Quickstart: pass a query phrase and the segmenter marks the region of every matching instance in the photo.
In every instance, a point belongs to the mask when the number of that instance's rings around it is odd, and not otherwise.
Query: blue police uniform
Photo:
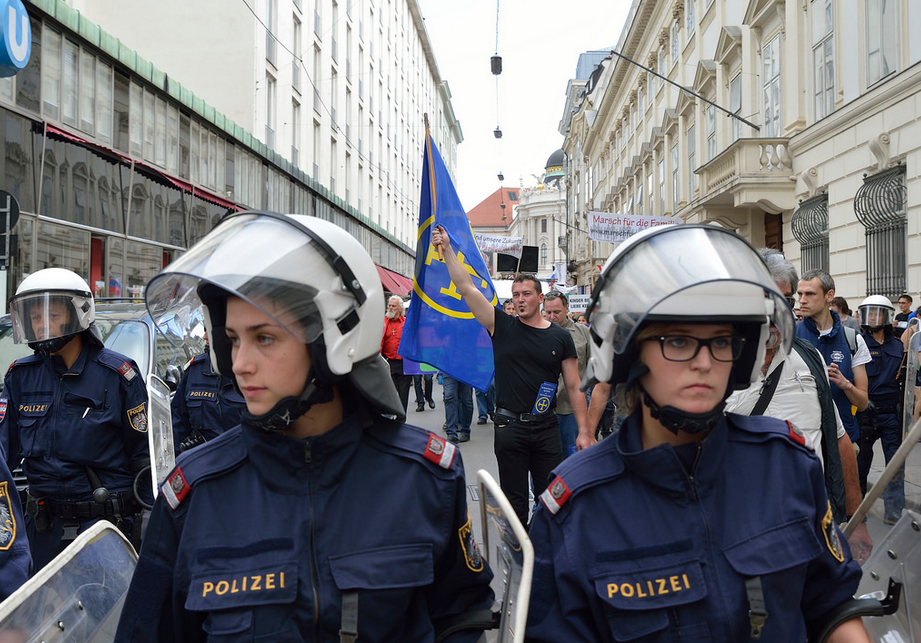
[[[836,312],[830,311],[833,321],[833,327],[827,335],[820,335],[814,321],[810,318],[806,318],[796,326],[796,336],[808,341],[820,351],[827,365],[835,363],[843,376],[851,382],[855,381],[851,365],[851,352],[844,329]],[[859,426],[857,420],[851,410],[852,404],[844,392],[835,384],[831,383],[832,395],[840,417],[850,439],[856,444],[859,440]]]
[[[360,404],[342,423],[323,435],[302,439],[262,432],[245,423],[182,455],[157,497],[115,641],[174,641],[178,643],[213,640],[340,641],[343,605],[356,605],[358,641],[434,642],[434,624],[472,609],[487,609],[492,605],[491,573],[473,538],[460,453],[454,445],[423,430],[378,417],[373,420]],[[445,639],[453,643],[474,641],[481,632],[465,632]]]
[[[870,332],[862,332],[872,359],[866,366],[868,378],[868,396],[875,408],[875,431],[861,431],[860,451],[857,458],[860,483],[865,494],[866,482],[873,458],[873,446],[877,439],[881,440],[886,464],[902,444],[902,396],[899,378],[905,348],[900,340],[886,331],[882,345],[876,341]],[[904,468],[900,468],[883,493],[885,513],[884,518],[893,524],[901,514],[905,504],[904,483]]]
[[[29,497],[25,521],[36,572],[56,556],[81,529],[105,517],[118,525],[131,537],[132,516],[140,509],[132,493],[135,469],[142,468],[148,459],[146,388],[135,363],[128,358],[84,338],[82,352],[69,370],[59,356],[35,354],[15,361],[6,374],[0,405],[6,405],[6,412],[0,420],[0,435],[11,469],[20,462],[29,484]],[[93,493],[97,486],[92,477],[111,493],[106,503],[95,502]]]
[[[179,444],[191,435],[193,431],[198,431],[206,440],[210,440],[226,430],[239,424],[246,405],[244,398],[236,389],[232,381],[215,372],[212,366],[209,352],[205,352],[194,357],[187,366],[172,401],[172,422],[175,446]]]
[[[0,601],[5,600],[29,578],[32,561],[27,537],[24,532],[24,518],[19,494],[9,468],[0,457]],[[2,421],[8,406],[6,402],[0,401],[0,421]]]
[[[638,410],[614,436],[569,458],[554,471],[558,475],[543,494],[529,531],[536,557],[526,640],[531,642],[688,641],[749,641],[754,626],[749,611],[760,588],[767,616],[761,631],[761,641],[806,641],[807,629],[823,625],[823,617],[853,596],[862,575],[833,519],[826,497],[821,463],[789,424],[772,418],[727,415],[698,446],[693,443],[676,448],[665,444],[643,451]]]

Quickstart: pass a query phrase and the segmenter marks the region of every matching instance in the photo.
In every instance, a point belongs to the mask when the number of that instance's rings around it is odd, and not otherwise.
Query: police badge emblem
[[[484,561],[473,533],[469,509],[468,507],[467,516],[467,522],[457,531],[461,546],[464,552],[465,562],[467,566],[471,571],[480,572],[484,569]]]
[[[822,520],[822,531],[829,551],[838,562],[843,562],[845,557],[838,530],[835,525],[831,508],[828,502],[826,513]]]
[[[546,507],[552,514],[556,514],[569,498],[571,497],[572,493],[560,476],[557,476],[547,489],[542,493],[540,497]]]
[[[8,482],[2,482],[0,485],[0,551],[4,551],[9,550],[15,540],[16,534],[16,524],[9,495]]]
[[[127,412],[128,419],[130,424],[133,429],[139,432],[146,433],[148,429],[148,420],[146,410],[146,402],[142,402],[139,406],[129,409]]]
[[[431,433],[423,455],[425,458],[445,469],[450,468],[456,449],[455,445],[450,443],[439,437]]]

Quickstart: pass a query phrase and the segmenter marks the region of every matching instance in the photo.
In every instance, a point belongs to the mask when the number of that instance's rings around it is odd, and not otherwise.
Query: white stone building
[[[457,145],[464,139],[454,114],[447,82],[441,78],[417,0],[156,0],[125,0],[115,10],[111,0],[66,0],[72,6],[246,130],[342,200],[411,248],[415,248],[424,139],[423,113],[428,113],[433,137],[450,173],[455,174]]]
[[[580,228],[588,211],[677,216],[688,222],[714,223],[736,229],[756,245],[777,246],[802,269],[825,268],[836,278],[838,294],[857,302],[868,294],[897,295],[921,289],[921,229],[917,183],[921,153],[918,94],[921,83],[921,44],[912,36],[921,25],[921,4],[875,0],[751,0],[740,2],[714,0],[634,1],[615,51],[698,95],[692,95],[616,55],[603,61],[586,85],[583,98],[570,117],[564,148],[572,167],[571,210]],[[597,242],[579,246],[580,279],[591,279],[614,246]]]

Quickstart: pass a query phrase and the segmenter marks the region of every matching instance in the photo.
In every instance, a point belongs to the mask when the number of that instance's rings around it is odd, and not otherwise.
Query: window
[[[80,129],[92,135],[95,135],[96,95],[96,58],[85,51],[81,51],[80,58],[79,91],[79,105]]]
[[[330,78],[330,103],[331,125],[334,130],[337,129],[337,118],[338,96],[338,75],[334,67],[332,68]]]
[[[636,193],[636,207],[635,214],[639,216],[644,216],[644,193],[642,179],[637,182]]]
[[[300,106],[296,101],[292,101],[292,125],[291,130],[292,134],[291,155],[291,161],[294,166],[299,166],[299,157],[298,153],[300,137]]]
[[[730,101],[730,111],[738,116],[741,114],[741,74],[738,74],[731,79],[729,87]],[[731,119],[732,140],[735,141],[741,137],[741,121],[736,118]]]
[[[665,205],[665,169],[664,160],[660,160],[658,164],[658,204],[657,202],[658,213],[660,216],[664,214],[666,210]]]
[[[65,39],[63,47],[62,83],[62,113],[61,118],[63,122],[72,126],[77,127],[78,97],[78,69],[79,49],[77,45]]]
[[[313,108],[318,112],[320,111],[320,97],[318,85],[320,74],[320,49],[314,46],[313,54],[313,77],[312,82],[314,90]]]
[[[127,153],[129,150],[129,117],[130,95],[130,81],[128,76],[119,72],[115,72],[114,79],[114,101],[113,101],[115,124],[115,145],[117,149]]]
[[[541,222],[541,232],[546,234],[547,230],[547,218],[542,218],[540,224]]]
[[[679,170],[679,159],[678,144],[676,141],[671,148],[671,161],[672,183],[672,196],[673,212],[677,210],[680,193]]]
[[[695,25],[694,0],[687,0],[686,3],[685,13],[686,15],[686,31],[689,36],[693,33]]]
[[[302,41],[301,24],[295,15],[293,19],[293,50],[292,73],[292,85],[294,90],[299,94],[301,93],[300,75],[300,71],[302,63]]]
[[[275,34],[277,27],[275,18],[276,10],[275,4],[276,0],[265,0],[265,10],[264,21],[266,32],[266,58],[272,65],[276,65],[276,47]]]
[[[671,32],[670,40],[671,48],[671,61],[673,65],[677,62],[678,58],[678,40],[679,26],[677,21],[672,25]]]
[[[858,190],[854,199],[855,214],[866,230],[866,240],[867,292],[884,295],[894,299],[906,291],[907,254],[907,189],[905,184],[906,168],[902,164],[864,178],[864,183]]]
[[[548,247],[546,243],[542,243],[540,247],[540,264],[542,267],[548,265]]]
[[[871,85],[898,69],[898,8],[900,3],[889,0],[867,0],[866,4],[867,44],[867,84]]]
[[[717,146],[715,124],[715,106],[709,105],[705,110],[706,143],[707,149],[706,161],[712,160],[717,155]]]
[[[803,272],[814,269],[827,270],[829,263],[828,214],[828,194],[822,194],[816,197],[800,202],[799,207],[794,211],[791,222],[792,233],[801,246],[801,264]]]
[[[647,198],[649,202],[649,215],[652,216],[656,214],[653,210],[653,206],[654,196],[653,190],[654,180],[652,171],[650,171],[646,177],[647,181],[647,186],[646,190]]]
[[[266,74],[266,101],[265,142],[268,147],[274,149],[275,143],[275,115],[276,93],[276,83],[275,79]]]
[[[60,118],[60,86],[62,73],[61,62],[61,50],[62,40],[60,34],[45,26],[42,33],[42,86],[43,108],[45,116],[56,120]]]
[[[830,114],[834,109],[834,93],[835,89],[834,66],[834,3],[830,0],[813,0],[811,13],[812,25],[813,71],[815,120],[819,120]]]
[[[780,57],[780,36],[778,35],[764,45],[762,50],[763,64],[763,100],[764,124],[762,132],[763,137],[778,137],[781,133],[781,96],[780,73],[781,62]]]
[[[658,87],[661,88],[664,83],[663,77],[666,75],[666,50],[664,46],[660,47],[657,59],[658,67],[658,73],[660,76],[658,79]]]
[[[637,100],[639,117],[642,118],[643,113],[645,109],[644,100],[645,92],[643,86],[639,86],[637,94]]]
[[[109,65],[100,60],[97,64],[96,71],[96,84],[98,100],[96,102],[96,135],[102,142],[111,143],[112,135],[112,117],[113,95],[112,89],[113,81],[113,68]]]
[[[687,131],[687,147],[688,171],[689,197],[692,197],[697,188],[697,177],[695,170],[697,166],[696,161],[696,151],[695,126],[691,125]]]

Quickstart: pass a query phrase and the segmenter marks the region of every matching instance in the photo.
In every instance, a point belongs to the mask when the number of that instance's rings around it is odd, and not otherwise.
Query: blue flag
[[[426,127],[426,139],[413,291],[398,353],[405,358],[431,365],[458,380],[481,390],[486,390],[493,378],[494,368],[492,343],[487,331],[475,318],[452,282],[446,265],[431,242],[432,231],[438,224],[446,230],[459,260],[471,276],[474,283],[494,306],[499,302],[485,262],[476,245],[470,225],[441,157]]]

